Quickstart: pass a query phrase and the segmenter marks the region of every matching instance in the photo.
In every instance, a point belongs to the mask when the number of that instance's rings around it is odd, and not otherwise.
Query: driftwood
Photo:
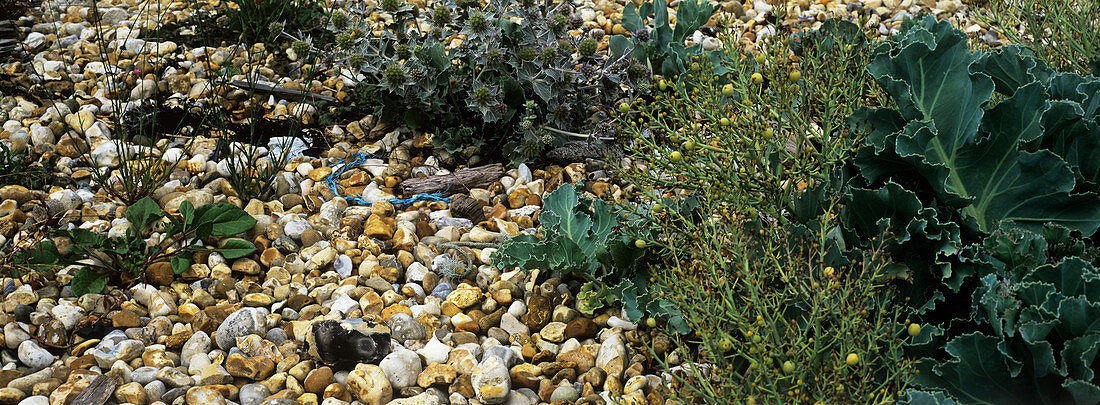
[[[553,162],[561,164],[567,164],[577,162],[583,162],[587,159],[607,160],[612,157],[617,155],[617,151],[607,145],[599,140],[590,139],[582,141],[571,141],[559,147],[550,150],[547,154],[547,159]]]
[[[314,93],[288,89],[281,87],[274,86],[258,83],[252,83],[242,80],[237,80],[230,83],[235,87],[246,90],[250,90],[259,93],[274,95],[289,100],[302,100],[303,97],[315,100],[330,102],[337,101],[332,97]]]
[[[464,194],[455,194],[448,206],[454,215],[461,218],[465,218],[471,220],[474,224],[482,222],[485,218],[483,207],[479,201]]]
[[[407,198],[417,194],[443,192],[447,196],[467,191],[472,188],[484,187],[501,178],[504,173],[503,166],[498,164],[462,169],[450,174],[404,180],[400,185],[401,190]]]
[[[103,375],[98,375],[92,381],[89,386],[82,391],[69,405],[101,405],[107,402],[113,395],[116,388],[116,383],[113,378]]]

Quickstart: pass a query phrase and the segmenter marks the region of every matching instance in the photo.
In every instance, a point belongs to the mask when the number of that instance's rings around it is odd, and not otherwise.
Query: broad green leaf
[[[898,105],[901,113],[907,120],[925,120],[933,122],[939,133],[935,143],[944,154],[951,154],[961,145],[973,141],[982,116],[982,106],[988,99],[993,90],[992,80],[985,76],[972,76],[969,68],[973,58],[968,48],[966,35],[952,28],[948,22],[937,22],[929,15],[917,22],[913,30],[902,35],[901,49],[894,54],[879,54],[867,69]]]
[[[108,279],[104,277],[87,267],[79,269],[71,281],[71,287],[74,295],[78,297],[90,293],[101,293],[106,286]]]
[[[644,23],[641,15],[640,15],[633,2],[627,2],[623,8],[621,25],[629,32],[633,33],[642,28]]]
[[[617,60],[624,55],[632,47],[632,42],[623,35],[612,35],[609,40],[610,60]],[[624,17],[624,28],[625,26],[625,15]]]
[[[1084,336],[1088,334],[1096,334],[1100,337],[1100,303],[1092,303],[1081,297],[1070,297],[1064,299],[1059,303],[1057,315],[1060,322],[1056,329],[1061,336],[1066,337],[1073,337]]]
[[[677,6],[677,19],[671,40],[675,43],[683,43],[687,37],[696,31],[708,21],[716,8],[707,0],[681,0]]]
[[[1047,149],[1061,157],[1071,167],[1078,179],[1100,185],[1100,126],[1097,122],[1084,119],[1084,111],[1078,103],[1070,101],[1053,101],[1050,108],[1043,118],[1044,135],[1030,150]],[[1100,101],[1100,96],[1096,96],[1096,100]]]
[[[196,225],[201,226],[209,223],[211,227],[210,236],[230,236],[245,232],[250,229],[255,225],[256,221],[252,216],[243,210],[231,204],[225,203],[220,203],[216,204],[207,204],[196,209]]]
[[[950,394],[965,402],[1014,403],[1033,397],[1033,391],[1012,377],[1011,368],[1019,364],[1018,360],[1006,357],[1002,351],[998,349],[999,339],[978,333],[960,335],[952,340],[944,347],[951,357],[943,362],[926,359],[932,366],[930,372],[922,371],[917,378],[917,383],[922,386],[932,386],[946,389]],[[921,368],[929,368],[926,364]]]
[[[1020,146],[1039,138],[1044,132],[1042,118],[1051,105],[1038,66],[1012,65],[1008,59],[1014,50],[991,54],[982,61],[967,48],[966,35],[927,15],[924,19],[904,21],[898,42],[877,53],[868,70],[896,104],[900,116],[908,122],[903,129],[888,135],[872,133],[868,141],[879,149],[889,147],[894,136],[894,152],[861,153],[857,164],[872,180],[885,174],[896,176],[906,172],[904,164],[887,162],[905,161],[924,178],[939,198],[952,205],[962,203],[966,214],[975,220],[981,231],[990,232],[996,223],[1006,220],[1028,229],[1037,229],[1051,222],[1079,230],[1090,236],[1100,225],[1100,199],[1092,194],[1073,194],[1074,179],[1067,164],[1050,151],[1020,152]],[[1018,85],[1011,97],[989,110],[985,110],[997,82],[1007,92]]]
[[[543,228],[572,241],[588,255],[593,255],[595,251],[595,241],[588,235],[594,225],[590,215],[577,209],[580,203],[578,194],[572,185],[566,184],[559,187],[544,199],[543,209],[538,216]]]
[[[195,208],[190,202],[185,200],[181,203],[178,211],[181,215],[182,219],[181,221],[181,225],[183,229],[189,229],[195,220]]]
[[[1015,294],[1024,304],[1038,306],[1043,305],[1055,290],[1054,286],[1050,284],[1037,282],[1022,282],[1016,286]]]
[[[132,205],[126,208],[126,215],[136,229],[139,231],[146,229],[150,224],[154,222],[162,216],[162,211],[158,204],[150,197],[146,196]]]
[[[1054,355],[1054,351],[1052,346],[1047,340],[1039,340],[1025,343],[1030,353],[1032,362],[1031,367],[1031,372],[1037,377],[1043,377],[1057,373],[1057,362]]]
[[[1046,82],[1052,74],[1051,70],[1040,60],[1032,56],[1031,52],[1026,47],[1019,45],[1008,45],[982,55],[972,64],[972,71],[982,73],[990,77],[993,81],[997,92],[1006,96],[1012,96],[1017,89],[1035,81]]]
[[[227,239],[216,251],[220,252],[225,259],[234,259],[246,256],[254,252],[257,248],[251,243],[241,239],[234,239]]]
[[[57,264],[60,260],[60,255],[54,242],[49,239],[44,239],[33,247],[24,250],[20,250],[13,254],[13,263],[18,264]]]
[[[519,234],[509,239],[504,243],[492,254],[491,259],[493,266],[502,269],[510,269],[517,267],[527,270],[538,268],[546,269],[549,265],[547,257],[547,245],[543,243],[539,243],[539,239],[533,235],[523,234]]]
[[[1055,265],[1044,265],[1037,268],[1021,281],[1036,281],[1050,284],[1061,294],[1068,297],[1087,296],[1085,297],[1100,295],[1096,283],[1089,283],[1096,280],[1098,276],[1097,270],[1089,263],[1078,257],[1071,257]]]
[[[1076,74],[1060,73],[1053,76],[1049,84],[1052,99],[1070,101],[1077,103],[1081,107],[1082,115],[1085,119],[1095,121],[1100,113],[1100,77],[1082,77]]]
[[[1072,379],[1067,379],[1062,385],[1072,396],[1076,404],[1082,405],[1095,404],[1100,403],[1100,388],[1091,382]],[[1094,74],[1100,76],[1100,63],[1097,63]]]
[[[1095,377],[1095,373],[1092,369],[1092,365],[1096,359],[1098,350],[1100,350],[1100,334],[1092,334],[1075,338],[1066,342],[1064,347],[1060,354],[1064,362],[1062,372],[1066,375],[1072,378],[1090,381]]]
[[[178,256],[174,256],[170,259],[170,263],[173,270],[174,274],[180,274],[188,270],[192,263],[190,259],[181,255],[176,255]]]

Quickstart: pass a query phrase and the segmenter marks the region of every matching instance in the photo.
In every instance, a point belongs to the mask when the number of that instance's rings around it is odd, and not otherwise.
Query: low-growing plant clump
[[[363,11],[386,16],[384,26],[337,10],[331,18],[330,28],[336,32],[336,52],[341,70],[375,92],[367,102],[376,104],[381,118],[434,132],[435,145],[455,153],[471,146],[518,161],[533,159],[548,148],[563,145],[568,139],[607,135],[614,130],[613,107],[639,89],[650,87],[651,68],[629,55],[636,46],[613,42],[609,52],[599,51],[608,34],[597,28],[576,36],[568,34],[580,26],[569,5],[526,1],[516,3],[492,2],[483,7],[467,2],[440,1],[425,10],[399,0]],[[430,15],[428,27],[408,29],[419,15]]]

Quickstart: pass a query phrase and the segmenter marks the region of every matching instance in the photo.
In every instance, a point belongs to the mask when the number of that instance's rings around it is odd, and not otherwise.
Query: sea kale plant
[[[375,7],[354,10],[355,15],[380,15],[385,23],[350,17],[342,11],[334,11],[329,28],[339,33],[336,38],[338,64],[361,86],[368,86],[379,95],[373,98],[383,119],[434,132],[435,144],[453,152],[477,145],[490,155],[500,154],[513,160],[530,160],[547,147],[559,146],[571,138],[607,134],[615,124],[609,109],[640,86],[647,86],[652,75],[648,67],[627,55],[634,47],[613,47],[613,53],[599,51],[608,38],[602,30],[578,32],[579,22],[566,2],[553,5],[531,0],[517,2],[491,1],[485,6],[466,0],[431,1],[425,10],[399,0],[385,0]],[[416,16],[426,17],[428,24],[417,24]]]
[[[922,357],[914,385],[930,391],[908,393],[909,403],[1096,403],[1100,398],[1094,367],[1100,308],[1094,289],[1098,275],[1090,239],[1100,226],[1100,198],[1096,194],[1099,170],[1100,79],[1053,71],[1024,47],[1008,46],[992,52],[970,52],[965,34],[931,17],[904,21],[899,34],[879,48],[867,69],[892,102],[890,107],[861,109],[850,120],[867,133],[866,146],[855,156],[853,176],[848,179],[836,240],[848,248],[868,248],[880,243],[893,260],[900,290],[910,301],[913,315],[924,324],[909,347],[911,352]]]
[[[648,276],[640,264],[644,254],[644,241],[635,241],[621,231],[628,220],[604,202],[583,196],[572,185],[566,184],[559,187],[545,198],[543,208],[540,212],[541,235],[520,234],[506,240],[492,255],[493,266],[503,269],[519,268],[523,270],[543,269],[577,276],[586,282],[578,295],[581,311],[591,315],[596,309],[619,302],[630,320],[639,321],[648,305],[651,316],[658,308],[648,295]]]
[[[17,252],[14,257],[12,269],[21,272],[54,270],[63,267],[75,266],[76,272],[71,275],[71,287],[75,296],[100,292],[111,282],[117,283],[132,282],[141,279],[149,266],[162,262],[168,263],[176,275],[185,271],[192,265],[191,255],[198,252],[218,252],[227,259],[241,258],[255,251],[255,246],[246,240],[230,238],[215,240],[245,232],[255,226],[256,220],[241,209],[229,203],[207,204],[196,208],[189,201],[184,201],[175,212],[170,213],[161,209],[149,196],[126,208],[126,218],[130,224],[123,234],[106,235],[79,228],[70,230],[60,229],[53,231],[55,238],[43,240],[33,248]],[[58,237],[67,240],[68,248],[59,250]],[[161,237],[150,239],[155,232]]]

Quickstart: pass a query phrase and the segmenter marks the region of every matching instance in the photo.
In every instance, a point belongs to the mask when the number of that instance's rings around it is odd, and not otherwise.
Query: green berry
[[[782,371],[786,374],[790,374],[794,372],[795,370],[795,365],[793,362],[788,360],[789,361],[785,361],[782,365]]]
[[[719,341],[718,345],[719,349],[720,350],[724,353],[725,353],[729,352],[732,348],[732,341],[728,338],[723,338]],[[754,361],[753,365],[757,364]]]
[[[647,242],[646,241],[641,239],[637,239],[634,243],[637,248],[642,249],[646,248],[647,244]]]
[[[910,337],[915,337],[919,335],[920,335],[921,330],[921,326],[916,323],[912,323],[908,326],[907,331]]]
[[[722,90],[722,94],[727,97],[730,97],[734,95],[735,91],[734,86],[731,84],[727,84],[723,86]]]
[[[630,109],[630,105],[628,103],[624,102],[619,104],[618,109],[620,113],[625,114],[629,113]]]

